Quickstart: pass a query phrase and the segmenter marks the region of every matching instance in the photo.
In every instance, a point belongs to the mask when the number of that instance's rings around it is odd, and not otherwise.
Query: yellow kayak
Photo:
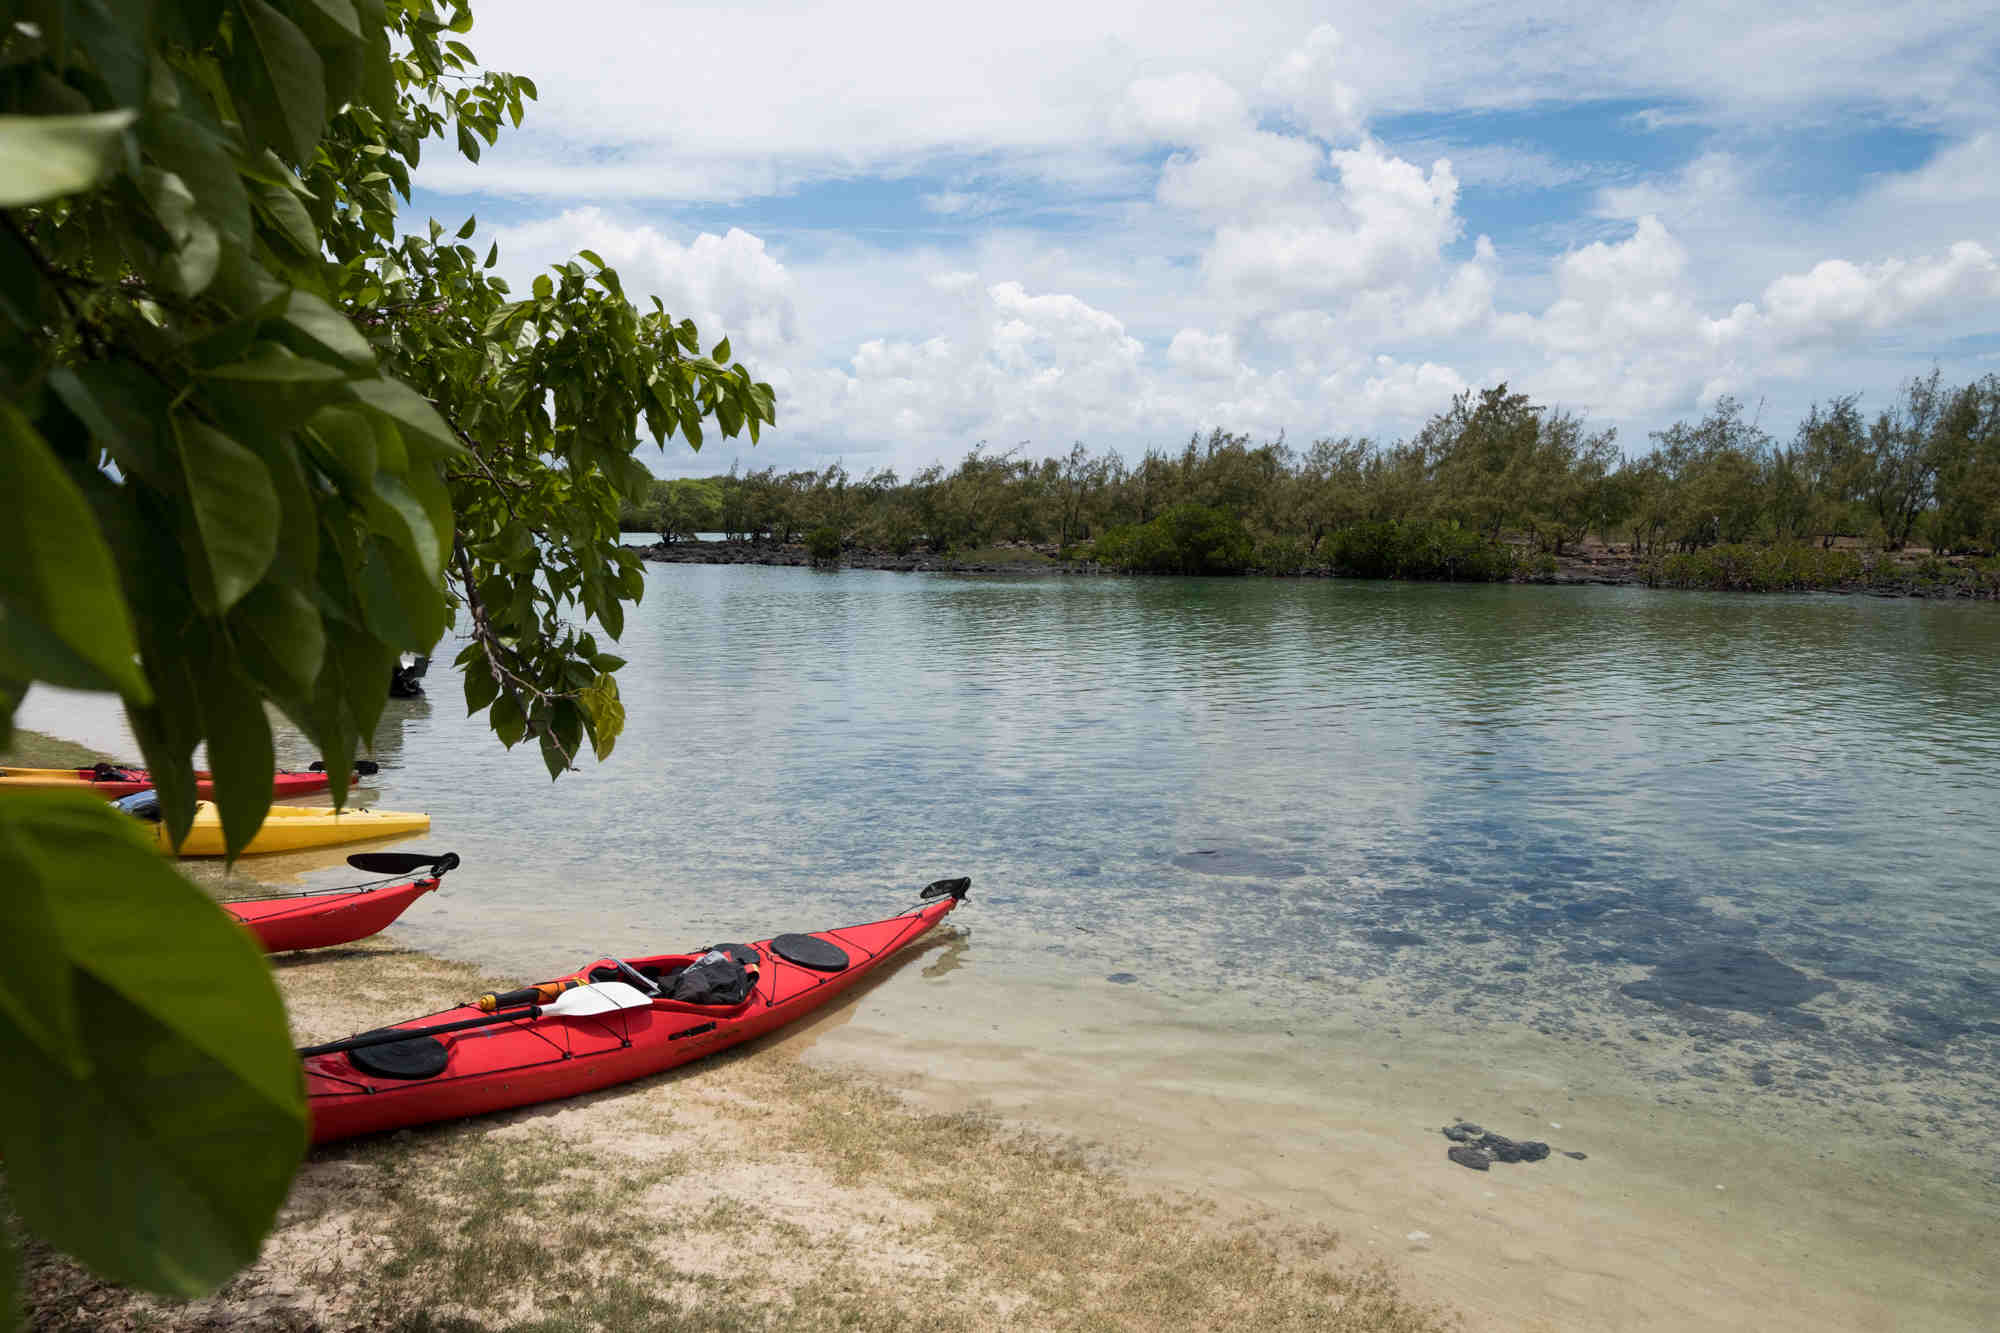
[[[326,808],[273,805],[260,829],[242,851],[246,854],[283,852],[344,843],[421,834],[430,830],[428,813],[359,809],[336,811]],[[226,855],[221,820],[212,802],[200,801],[189,834],[177,850],[182,857]],[[140,817],[154,821],[156,836],[163,851],[175,853],[159,813],[157,797],[149,791],[113,803]]]

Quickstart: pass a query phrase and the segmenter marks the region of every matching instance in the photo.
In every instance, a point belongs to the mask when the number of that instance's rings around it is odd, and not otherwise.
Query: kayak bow
[[[250,930],[268,953],[317,948],[350,942],[375,934],[392,923],[419,897],[439,887],[442,875],[460,864],[456,854],[447,853],[434,857],[412,856],[399,869],[402,874],[428,863],[431,875],[402,882],[386,882],[305,893],[223,902],[222,908]],[[371,858],[365,854],[349,860],[354,863],[367,863]],[[382,859],[405,860],[393,854],[383,854]]]

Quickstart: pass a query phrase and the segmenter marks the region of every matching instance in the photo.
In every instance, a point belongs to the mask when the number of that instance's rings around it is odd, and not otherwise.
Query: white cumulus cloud
[[[1952,246],[1946,254],[1912,259],[1891,258],[1863,265],[1840,259],[1823,260],[1807,273],[1780,277],[1767,286],[1762,302],[1774,329],[1786,339],[1803,340],[1837,337],[1860,331],[1873,331],[1989,307],[2000,302],[2000,264],[1984,246],[1967,240]]]
[[[1329,142],[1349,141],[1365,134],[1365,122],[1360,93],[1337,74],[1338,54],[1342,44],[1339,32],[1331,25],[1321,24],[1313,29],[1300,47],[1286,54],[1265,78],[1264,90],[1278,99],[1314,136]]]
[[[692,318],[706,340],[729,336],[739,357],[751,351],[770,356],[799,342],[794,280],[759,237],[736,227],[721,235],[705,232],[682,244],[653,226],[620,222],[596,207],[585,207],[530,223],[498,229],[497,235],[509,270],[520,271],[521,264],[538,268],[570,258],[580,249],[590,248],[615,269],[628,292],[658,295],[675,318]]]

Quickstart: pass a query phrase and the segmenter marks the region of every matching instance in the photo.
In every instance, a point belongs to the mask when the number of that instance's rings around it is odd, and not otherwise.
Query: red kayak
[[[940,880],[924,889],[924,901],[903,914],[877,922],[684,954],[599,959],[570,976],[302,1051],[314,1142],[499,1110],[582,1094],[651,1075],[762,1035],[819,1008],[927,932],[964,899],[969,879]],[[715,1003],[676,998],[690,994],[722,997]]]
[[[16,767],[0,769],[0,785],[51,788],[87,787],[92,792],[113,800],[154,788],[148,769],[99,763],[93,767],[66,769],[33,769]],[[273,779],[274,799],[308,794],[327,788],[330,780],[322,766],[306,771],[278,770]],[[195,774],[197,800],[214,800],[212,774],[200,770]],[[367,776],[379,771],[375,762],[363,760],[356,764],[356,777]]]
[[[358,868],[400,874],[428,865],[431,875],[400,883],[364,885],[327,891],[225,902],[220,905],[255,934],[267,953],[317,948],[351,942],[377,933],[395,921],[407,907],[424,894],[438,888],[443,874],[459,865],[459,857],[450,853],[435,857],[423,854],[375,853],[348,858]]]

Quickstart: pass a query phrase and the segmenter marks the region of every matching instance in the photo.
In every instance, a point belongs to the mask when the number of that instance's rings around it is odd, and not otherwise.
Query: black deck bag
[[[741,1004],[750,995],[754,982],[747,968],[725,951],[718,949],[705,954],[672,978],[665,988],[666,998],[689,1004],[726,1006]]]

